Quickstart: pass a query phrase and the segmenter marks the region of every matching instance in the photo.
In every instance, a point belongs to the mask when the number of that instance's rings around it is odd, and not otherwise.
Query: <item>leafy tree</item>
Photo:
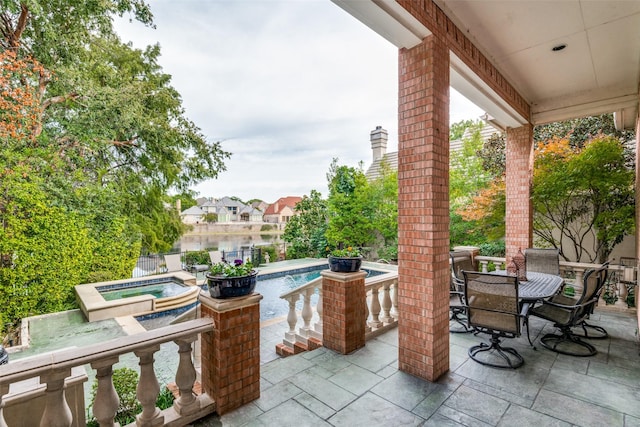
[[[224,170],[223,160],[229,156],[217,143],[209,143],[194,124],[185,118],[179,94],[170,86],[170,76],[163,73],[157,62],[160,52],[158,45],[148,47],[143,51],[121,43],[112,30],[112,16],[129,13],[145,24],[152,25],[152,17],[146,2],[139,0],[109,0],[101,2],[65,1],[58,0],[21,2],[6,0],[0,13],[0,44],[3,53],[12,52],[32,77],[23,80],[15,73],[11,83],[29,93],[36,91],[32,98],[38,99],[36,122],[15,116],[14,121],[30,131],[14,143],[14,149],[36,145],[45,148],[57,163],[56,169],[48,168],[37,173],[56,175],[48,181],[53,203],[58,203],[73,209],[78,202],[72,195],[76,189],[83,187],[92,193],[108,192],[119,197],[109,198],[113,205],[96,207],[96,211],[107,208],[133,218],[136,225],[132,232],[141,233],[143,246],[148,250],[157,251],[167,250],[183,230],[177,212],[165,208],[169,188],[184,191],[191,185],[204,179],[215,177],[219,171]]]
[[[597,116],[591,116],[579,118],[537,126],[534,129],[534,140],[536,143],[549,140],[556,138],[567,138],[571,147],[581,148],[588,141],[601,134],[617,137],[622,141],[627,141],[634,138],[634,133],[627,131],[618,131],[615,127],[614,119],[612,114],[604,114]]]
[[[325,234],[327,227],[328,216],[327,201],[322,198],[321,194],[315,190],[311,190],[310,195],[303,196],[302,200],[296,204],[295,208],[296,214],[287,223],[282,238],[288,244],[287,249],[287,258],[318,257],[322,257],[326,255],[325,249],[327,245]]]
[[[380,177],[369,183],[369,201],[375,208],[372,212],[372,224],[374,232],[376,236],[376,244],[373,245],[376,253],[371,253],[377,258],[383,258],[389,260],[397,260],[398,242],[397,238],[398,234],[398,190],[397,171],[392,170],[384,161],[381,165],[381,173]]]
[[[615,245],[621,242],[625,235],[633,233],[635,208],[633,187],[634,173],[626,165],[623,145],[614,137],[599,136],[586,143],[583,148],[572,147],[570,140],[557,138],[537,146],[535,161],[533,199],[535,209],[534,232],[537,237],[551,246],[559,248],[562,256],[566,259],[582,260],[586,258],[590,262],[602,262],[606,260]]]
[[[450,164],[450,191],[450,196],[451,208],[455,210],[459,206],[465,204],[469,199],[473,195],[480,189],[486,186],[491,177],[483,168],[482,160],[476,153],[482,148],[483,142],[480,133],[482,123],[472,123],[470,128],[471,132],[471,137],[463,140],[462,149],[451,153]]]
[[[479,123],[471,119],[466,120],[462,120],[458,122],[454,123],[450,125],[450,140],[454,140],[461,139],[463,136],[465,131],[469,128],[475,126]]]
[[[329,183],[328,212],[329,220],[326,235],[329,246],[334,247],[342,246],[364,247],[373,243],[375,239],[373,224],[374,208],[373,203],[369,196],[369,185],[361,168],[357,168],[345,166],[338,166],[337,159],[333,159],[327,178]]]

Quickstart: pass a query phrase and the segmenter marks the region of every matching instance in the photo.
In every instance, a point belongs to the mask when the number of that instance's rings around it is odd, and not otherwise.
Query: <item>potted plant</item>
[[[359,271],[362,261],[362,256],[359,249],[351,246],[339,249],[335,249],[331,251],[328,257],[329,269],[334,272],[355,272]]]
[[[248,260],[244,263],[241,259],[237,259],[230,263],[224,261],[213,264],[206,275],[209,292],[212,297],[222,299],[243,296],[250,294],[254,289],[256,285],[256,279],[258,272]]]

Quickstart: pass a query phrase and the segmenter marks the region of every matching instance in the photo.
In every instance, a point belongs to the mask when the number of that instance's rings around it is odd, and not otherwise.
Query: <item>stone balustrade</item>
[[[571,284],[578,291],[582,290],[583,277],[585,272],[590,269],[600,268],[601,264],[560,261],[560,275],[564,278],[566,283]],[[622,266],[615,264],[608,265],[609,274],[613,276],[608,283],[613,283],[617,288],[617,292],[620,297],[621,306],[627,295],[627,289],[625,285],[617,281],[624,269]],[[495,266],[496,270],[501,270],[505,269],[506,261],[504,257],[498,257],[476,256],[475,258],[478,262],[480,266],[480,271],[485,272],[489,271],[489,264],[491,263]]]
[[[200,334],[213,332],[213,319],[202,318],[84,347],[74,348],[14,361],[0,367],[0,427],[11,425],[70,426],[82,426],[86,425],[82,382],[86,381],[86,373],[80,381],[80,391],[72,390],[70,386],[78,382],[77,368],[88,364],[95,370],[98,383],[93,413],[101,426],[112,426],[119,402],[112,380],[113,365],[117,363],[121,355],[132,353],[139,358],[140,374],[136,397],[144,410],[137,417],[137,426],[185,425],[215,411],[215,402],[205,393],[195,396],[192,390],[196,380],[196,372],[191,356],[192,346]],[[172,408],[161,411],[155,405],[160,389],[154,370],[154,354],[160,349],[160,345],[172,341],[177,344],[179,361],[175,381],[180,392]],[[45,386],[27,395],[12,392],[13,386],[37,378]],[[74,397],[67,396],[70,391],[74,391]]]
[[[304,285],[279,296],[288,302],[289,308],[287,319],[289,329],[285,334],[282,345],[277,350],[279,354],[283,354],[282,346],[290,349],[289,354],[311,348],[313,342],[322,342],[323,331],[322,308],[322,277],[310,281]],[[389,272],[365,279],[366,307],[366,315],[363,321],[365,325],[365,339],[370,339],[396,326],[398,317],[397,306],[397,272]],[[311,296],[318,292],[318,300],[316,306],[316,321],[312,323],[314,319],[314,312],[311,301]],[[295,305],[302,299],[302,309],[298,312]],[[300,322],[301,326],[297,330],[295,329]]]

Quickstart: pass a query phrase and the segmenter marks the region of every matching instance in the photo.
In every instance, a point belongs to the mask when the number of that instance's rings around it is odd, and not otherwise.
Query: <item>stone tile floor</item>
[[[286,323],[277,323],[262,329],[262,337],[261,398],[224,416],[212,415],[195,423],[193,427],[218,426],[507,426],[640,426],[640,360],[635,315],[596,311],[591,322],[605,327],[611,336],[607,339],[590,341],[598,348],[598,355],[586,358],[560,355],[541,347],[535,350],[530,347],[525,336],[507,342],[525,357],[525,365],[516,370],[502,370],[483,366],[468,358],[467,349],[484,339],[483,335],[450,334],[450,371],[433,384],[400,371],[397,367],[397,329],[367,342],[365,347],[349,355],[342,355],[324,348],[283,359],[275,356],[273,348],[282,338]],[[554,329],[550,323],[532,317],[531,332],[535,339]]]

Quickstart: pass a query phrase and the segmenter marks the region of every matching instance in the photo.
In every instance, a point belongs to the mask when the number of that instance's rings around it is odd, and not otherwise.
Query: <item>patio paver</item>
[[[525,363],[519,370],[500,370],[480,365],[467,357],[467,349],[484,338],[470,334],[451,334],[450,371],[435,384],[399,371],[397,367],[397,328],[367,342],[366,346],[348,355],[342,355],[324,348],[282,359],[266,361],[262,366],[262,398],[221,417],[214,414],[193,424],[194,427],[217,426],[256,426],[267,425],[290,426],[384,426],[407,425],[436,426],[601,426],[640,427],[640,362],[639,347],[635,335],[637,324],[635,313],[627,315],[596,311],[591,322],[606,327],[611,338],[595,342],[600,354],[590,358],[580,358],[556,354],[538,345],[536,351],[530,347],[525,336],[509,341],[525,357]],[[553,329],[549,323],[532,321],[532,336],[535,340]],[[276,334],[263,338],[263,352],[273,349],[278,339]]]

